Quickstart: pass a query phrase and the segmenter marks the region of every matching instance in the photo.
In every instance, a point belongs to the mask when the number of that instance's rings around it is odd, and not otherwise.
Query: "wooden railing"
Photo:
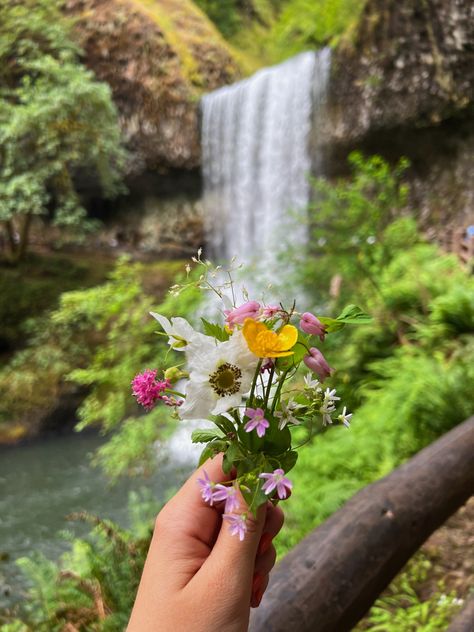
[[[471,417],[422,451],[386,477],[360,491],[337,512],[300,542],[279,564],[272,575],[269,587],[259,608],[252,612],[249,632],[348,632],[364,615],[378,596],[429,536],[474,494],[474,417]],[[473,622],[469,630],[474,630]]]

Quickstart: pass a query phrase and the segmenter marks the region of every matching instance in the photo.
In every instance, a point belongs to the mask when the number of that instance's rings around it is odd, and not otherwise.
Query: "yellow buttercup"
[[[243,334],[249,348],[252,353],[261,358],[272,358],[288,356],[293,354],[292,347],[296,344],[298,337],[298,330],[292,325],[286,325],[277,333],[268,329],[264,323],[255,321],[254,319],[247,318],[244,323],[243,330]]]

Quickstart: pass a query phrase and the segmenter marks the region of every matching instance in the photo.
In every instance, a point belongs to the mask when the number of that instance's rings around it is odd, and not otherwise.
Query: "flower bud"
[[[245,303],[239,307],[231,310],[224,310],[226,317],[226,323],[231,330],[236,324],[243,324],[247,318],[255,319],[259,315],[261,307],[257,301],[250,301]]]
[[[326,333],[325,326],[321,322],[316,316],[309,312],[305,312],[301,317],[300,323],[300,327],[302,331],[308,334],[318,336],[323,343]]]
[[[165,379],[172,383],[176,382],[180,379],[188,376],[188,372],[184,372],[177,366],[172,366],[174,367],[170,367],[165,371],[164,375]]]
[[[332,370],[329,366],[326,360],[321,352],[316,348],[312,347],[309,351],[309,354],[305,356],[303,360],[306,366],[316,374],[319,378],[322,383],[325,378],[330,376]]]

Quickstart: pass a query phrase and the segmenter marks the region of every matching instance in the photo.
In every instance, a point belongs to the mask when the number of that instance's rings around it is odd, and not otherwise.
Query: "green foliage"
[[[55,224],[70,227],[87,226],[86,213],[76,189],[74,178],[79,170],[90,171],[96,174],[105,196],[113,196],[121,190],[120,177],[124,167],[125,154],[122,148],[116,110],[113,104],[109,87],[96,81],[92,73],[79,63],[79,52],[69,39],[70,26],[63,16],[57,2],[30,0],[23,2],[11,0],[0,5],[0,65],[1,69],[0,112],[0,219],[5,225],[13,257],[20,258],[26,250],[31,222],[34,216],[54,217]]]
[[[438,590],[427,598],[422,596],[421,587],[427,579],[433,564],[420,552],[409,563],[403,572],[399,574],[382,597],[378,599],[366,617],[355,629],[356,631],[367,630],[374,632],[441,632],[447,629],[451,621],[460,609],[461,603],[454,590],[446,595],[442,581],[438,586]]]
[[[131,397],[130,383],[137,371],[148,366],[159,366],[168,352],[165,339],[153,336],[157,323],[148,315],[156,300],[145,292],[141,278],[151,273],[142,266],[123,259],[112,273],[109,281],[94,288],[63,293],[58,310],[34,323],[32,340],[27,348],[14,356],[12,360],[0,373],[2,396],[0,406],[0,420],[6,424],[16,420],[33,423],[38,418],[40,411],[53,407],[59,395],[79,386],[84,392],[84,400],[79,410],[80,428],[91,425],[101,425],[105,431],[116,430],[112,442],[101,448],[98,458],[112,477],[144,467],[152,456],[152,445],[159,435],[163,437],[164,427],[170,420],[164,408],[145,415],[135,416],[140,412]],[[161,313],[168,314],[183,310],[177,303],[191,313],[197,295],[190,291],[179,297],[167,297],[158,309]],[[182,263],[154,265],[154,274],[163,276],[171,282]]]
[[[71,520],[80,520],[92,526],[87,538],[73,539],[70,550],[63,555],[57,564],[38,554],[18,560],[18,565],[29,581],[28,599],[17,608],[14,620],[0,627],[1,632],[60,632],[68,626],[82,632],[121,632],[127,625],[149,545],[152,529],[151,517],[157,512],[156,503],[135,496],[131,498],[130,509],[133,522],[131,531],[123,530],[113,523],[85,513],[71,516]]]
[[[216,25],[221,32],[226,37],[230,37],[234,35],[241,29],[255,21],[266,24],[271,20],[278,5],[282,4],[282,0],[195,0],[197,5],[203,10]]]

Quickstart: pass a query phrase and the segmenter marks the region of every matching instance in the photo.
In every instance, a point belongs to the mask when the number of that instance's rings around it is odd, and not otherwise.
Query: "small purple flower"
[[[323,382],[325,378],[330,376],[332,370],[321,352],[317,348],[313,347],[309,349],[309,354],[304,357],[304,362],[307,367],[311,370],[318,375],[319,379]]]
[[[262,487],[262,490],[268,495],[272,493],[276,488],[278,497],[282,500],[286,498],[293,485],[289,479],[285,477],[285,473],[283,469],[279,468],[272,473],[263,473],[259,475],[259,478],[266,479],[266,481]]]
[[[247,408],[244,414],[251,420],[245,424],[244,428],[246,432],[250,432],[255,429],[256,429],[257,434],[260,438],[264,436],[266,430],[269,426],[269,422],[264,416],[264,411],[260,408],[255,409]]]
[[[234,486],[226,486],[218,483],[215,487],[213,494],[213,501],[221,501],[225,500],[225,505],[224,512],[229,513],[238,510],[240,506],[239,499],[237,493],[237,488]]]
[[[204,475],[204,479],[200,478],[196,480],[200,488],[201,493],[202,497],[205,502],[209,502],[212,507],[213,503],[213,491],[216,486],[210,479],[206,471],[203,470]]]
[[[247,514],[231,514],[225,513],[222,518],[226,520],[230,523],[230,531],[231,535],[238,535],[241,542],[244,540],[247,529]]]
[[[171,386],[169,380],[158,381],[156,380],[157,370],[146,369],[143,373],[136,375],[132,382],[132,393],[135,397],[138,403],[142,405],[146,410],[150,410],[153,408],[157,401],[163,398],[162,393]]]
[[[321,342],[323,342],[326,334],[326,330],[324,325],[321,322],[316,316],[309,312],[306,312],[302,314],[300,322],[300,327],[302,331],[308,334],[319,336]]]

